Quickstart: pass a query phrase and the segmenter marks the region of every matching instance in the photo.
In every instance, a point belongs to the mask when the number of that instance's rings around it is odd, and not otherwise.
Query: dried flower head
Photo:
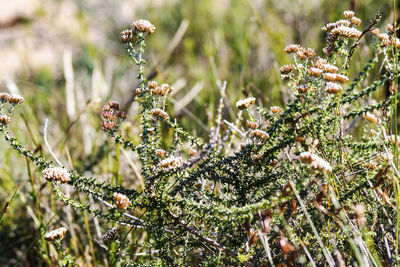
[[[253,129],[257,129],[259,127],[258,123],[252,121],[246,120],[246,126],[249,128]]]
[[[354,211],[357,225],[360,227],[361,227],[365,226],[366,222],[365,213],[366,208],[365,205],[361,204],[358,204],[354,206]]]
[[[282,112],[282,108],[278,106],[273,106],[270,108],[272,113],[278,114]]]
[[[288,54],[293,53],[297,53],[301,47],[300,45],[296,44],[290,44],[292,45],[288,45],[284,50],[284,52]]]
[[[326,85],[326,89],[328,93],[335,94],[341,92],[342,88],[343,87],[339,84],[332,82],[327,82]]]
[[[369,112],[365,112],[367,113],[363,114],[363,118],[372,123],[374,123],[378,121],[378,118],[373,114]]]
[[[159,119],[166,120],[169,118],[169,114],[164,111],[158,108],[155,109],[152,109],[151,112],[152,116]]]
[[[156,28],[154,25],[147,20],[141,19],[140,19],[133,22],[132,27],[132,31],[136,32],[140,32],[150,34],[154,33],[154,32]]]
[[[311,58],[315,56],[316,54],[315,50],[311,48],[307,48],[304,53],[305,53],[305,55],[309,58]]]
[[[154,81],[150,81],[148,82],[148,86],[150,89],[154,89],[158,87],[158,82]]]
[[[129,30],[125,30],[120,33],[120,39],[123,44],[127,43],[132,41],[132,29],[127,29]]]
[[[324,73],[323,75],[323,79],[329,81],[334,82],[332,81],[336,81],[336,79],[337,75],[334,73]]]
[[[379,28],[373,28],[375,29],[371,30],[371,33],[377,36],[377,34],[378,36],[380,32]]]
[[[195,156],[197,153],[197,151],[193,149],[189,149],[188,151],[188,155],[191,157]]]
[[[327,64],[329,63],[325,64],[321,64],[323,65],[321,66],[324,71],[327,72],[332,73],[336,73],[338,70],[339,69],[335,66],[331,64]]]
[[[326,64],[328,64],[328,61],[326,59],[319,57],[317,57],[315,63],[314,62],[314,67],[321,69],[323,69],[323,65]]]
[[[14,105],[18,104],[22,104],[24,102],[24,98],[22,96],[15,94],[11,94],[10,96],[9,94],[8,102]]]
[[[176,157],[172,156],[165,159],[160,162],[160,166],[163,168],[167,168],[180,167],[183,163],[182,159],[180,157]]]
[[[250,131],[250,136],[252,137],[256,137],[265,141],[269,138],[268,132],[267,134],[266,132],[262,130],[257,129],[255,130]]]
[[[6,93],[0,93],[0,102],[4,103],[9,101],[9,99],[11,96],[10,94]]]
[[[236,102],[236,107],[240,109],[247,109],[254,104],[256,99],[253,97],[248,97],[250,98],[243,99]]]
[[[295,68],[294,65],[290,64],[286,64],[288,65],[283,65],[280,69],[280,73],[283,74],[287,74],[291,73],[294,69]]]
[[[56,229],[49,232],[46,232],[44,236],[45,240],[50,241],[56,240],[56,239],[60,240],[63,239],[67,231],[67,229],[63,227]]]
[[[164,158],[166,154],[166,151],[162,149],[156,149],[155,152],[157,157],[160,158]]]
[[[113,228],[107,231],[107,232],[103,234],[102,238],[105,243],[109,243],[116,240],[118,238],[118,234],[115,228]]]
[[[125,210],[131,203],[131,202],[127,196],[121,193],[114,193],[113,195],[114,201],[119,210]]]
[[[327,172],[332,172],[332,168],[329,163],[317,155],[314,154],[309,152],[302,152],[299,157],[301,162],[310,164],[310,167],[316,170],[319,170]]]
[[[121,120],[125,120],[127,116],[126,112],[122,111],[119,111],[116,113],[117,117]]]
[[[54,181],[59,181],[62,183],[66,183],[70,180],[70,176],[67,170],[63,168],[59,167],[49,167],[51,168],[46,168],[46,169],[42,171],[42,173],[45,179],[51,182]]]
[[[116,131],[118,128],[117,124],[115,122],[109,121],[103,121],[102,124],[102,129],[107,132],[111,131],[112,132]]]
[[[0,125],[5,125],[9,124],[10,120],[10,118],[6,115],[1,115],[0,113]]]
[[[342,83],[345,83],[350,79],[346,76],[341,74],[337,74],[336,77],[335,81]]]
[[[361,19],[358,18],[358,17],[354,17],[351,19],[351,23],[356,26],[359,26],[361,23]]]
[[[308,90],[308,85],[306,84],[301,84],[297,86],[297,89],[299,93],[306,93]]]
[[[308,71],[310,75],[315,77],[319,77],[323,72],[321,69],[313,67],[310,67]]]
[[[336,35],[345,37],[350,38],[358,38],[361,36],[362,32],[354,28],[349,27],[345,26],[340,26],[338,27],[333,29],[331,32]]]
[[[151,92],[153,95],[164,96],[171,93],[173,90],[174,89],[167,84],[163,84],[160,86],[156,86],[155,88],[153,83],[152,87],[149,86],[150,89],[151,87]]]
[[[347,10],[343,12],[344,18],[346,19],[350,19],[354,17],[355,16],[355,12],[350,10]]]
[[[334,43],[330,42],[330,44],[329,42],[325,48],[323,48],[323,52],[328,55],[333,54],[335,51],[336,47]]]

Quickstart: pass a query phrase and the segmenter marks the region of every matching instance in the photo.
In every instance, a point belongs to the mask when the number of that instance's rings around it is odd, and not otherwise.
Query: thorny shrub
[[[226,82],[220,85],[220,99],[213,128],[209,132],[209,140],[201,140],[184,131],[165,107],[173,87],[145,79],[143,56],[146,38],[155,32],[155,26],[145,20],[135,21],[131,28],[122,32],[120,38],[133,62],[137,65],[139,85],[134,96],[140,107],[140,142],[125,140],[119,127],[127,117],[116,102],[110,101],[102,110],[102,128],[115,143],[138,154],[146,187],[139,190],[105,182],[99,178],[85,177],[76,172],[67,170],[55,157],[56,164],[26,149],[8,130],[11,115],[15,106],[23,102],[23,98],[5,93],[0,94],[1,105],[0,130],[11,148],[35,163],[52,186],[57,198],[78,212],[85,212],[100,219],[104,232],[100,253],[107,252],[110,266],[119,262],[125,265],[201,265],[288,266],[308,264],[315,266],[342,266],[346,264],[362,266],[379,266],[387,264],[400,265],[398,250],[399,218],[395,216],[399,206],[399,175],[397,170],[399,138],[392,129],[393,105],[397,103],[398,93],[394,86],[397,79],[397,50],[400,46],[393,25],[388,25],[383,33],[376,28],[380,15],[363,31],[358,30],[361,22],[352,11],[345,11],[343,19],[322,27],[327,43],[320,56],[311,48],[305,48],[297,44],[287,46],[284,51],[293,58],[293,63],[281,67],[280,72],[291,91],[291,97],[285,107],[256,107],[257,100],[252,97],[236,101],[237,115],[232,123],[224,119]],[[366,35],[374,48],[372,55],[356,78],[347,76],[353,53]],[[59,263],[74,263],[74,257],[64,248],[68,239],[67,229],[62,228],[43,234],[46,240],[54,242],[60,253]],[[97,202],[84,203],[72,193],[67,195],[60,186],[63,182],[75,190],[92,196]],[[390,90],[386,99],[374,100],[372,95],[381,88]],[[161,141],[166,131],[173,131],[173,137],[167,145]],[[379,66],[379,75],[371,77],[371,70]],[[137,247],[142,248],[143,253],[131,254]],[[125,235],[117,234],[124,228],[129,229]],[[367,77],[374,81],[366,85]],[[129,233],[134,237],[127,240]]]

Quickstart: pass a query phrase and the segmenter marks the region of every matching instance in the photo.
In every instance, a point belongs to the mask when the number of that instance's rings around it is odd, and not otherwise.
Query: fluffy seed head
[[[256,137],[261,139],[265,141],[269,138],[269,134],[264,131],[256,129],[257,130],[253,130],[250,132],[250,136],[252,137]]]
[[[5,125],[9,124],[10,120],[11,119],[7,116],[5,115],[1,115],[0,113],[0,123],[1,125]]]
[[[159,119],[166,120],[168,119],[169,115],[164,111],[158,108],[154,109],[152,109],[151,112],[152,116]]]
[[[354,211],[356,219],[356,222],[359,227],[365,226],[366,221],[365,214],[366,206],[362,204],[358,204],[354,206]]]
[[[355,12],[350,10],[347,10],[343,12],[344,18],[346,19],[350,19],[354,17],[355,16]]]
[[[342,86],[336,83],[332,82],[327,82],[326,85],[326,89],[328,93],[334,94],[338,93],[342,90]]]
[[[61,240],[65,235],[67,231],[67,229],[63,227],[56,229],[49,232],[46,232],[44,236],[45,240],[49,241],[53,241],[53,240],[57,239]]]
[[[141,32],[149,34],[155,33],[154,32],[156,28],[154,25],[147,20],[141,19],[140,19],[133,22],[132,27],[132,31],[137,32]]]
[[[51,167],[42,171],[42,173],[45,179],[51,182],[52,181],[59,181],[62,183],[66,183],[70,180],[70,176],[67,170],[63,168],[59,167]]]
[[[236,102],[236,107],[240,109],[247,109],[254,104],[256,99],[253,97],[248,97],[250,98],[243,99]]]
[[[119,210],[125,210],[131,203],[131,202],[127,196],[121,193],[114,193],[113,195],[114,201]]]
[[[300,161],[304,163],[308,163],[312,169],[319,170],[327,172],[332,172],[332,168],[329,163],[317,155],[309,152],[302,152],[299,157]]]

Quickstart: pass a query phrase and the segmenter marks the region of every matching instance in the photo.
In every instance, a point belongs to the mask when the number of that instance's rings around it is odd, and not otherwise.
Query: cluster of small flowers
[[[256,99],[254,97],[250,97],[248,98],[242,99],[236,102],[236,107],[242,110],[244,109],[248,109],[250,107],[254,104]]]
[[[18,104],[22,104],[24,102],[24,98],[23,98],[20,96],[15,94],[1,93],[0,94],[0,125],[4,125],[2,126],[8,125],[10,121],[10,117],[9,117],[12,110],[12,107],[9,111],[9,115],[1,114],[1,110],[4,104],[7,103],[12,104],[10,105],[14,106]]]
[[[333,54],[336,48],[335,42],[339,37],[352,38],[359,38],[361,35],[363,33],[352,26],[358,26],[361,24],[361,20],[355,16],[355,12],[347,10],[349,11],[344,11],[344,16],[345,20],[340,20],[333,23],[328,24],[321,29],[327,33],[327,38],[326,36],[327,46],[322,50],[326,54]]]
[[[1,93],[0,94],[0,101],[1,103],[5,103],[7,102],[13,105],[22,104],[24,102],[24,98],[20,96],[15,94]]]
[[[63,227],[56,229],[49,232],[46,232],[44,236],[45,240],[50,241],[56,240],[56,239],[60,240],[63,239],[63,238],[67,232],[67,229]]]
[[[70,176],[67,170],[63,168],[59,167],[49,167],[51,168],[46,168],[46,169],[42,171],[42,173],[45,179],[51,182],[54,181],[59,181],[62,183],[66,183],[70,180]]]
[[[113,196],[116,206],[121,210],[125,210],[131,203],[131,202],[127,196],[123,194],[119,193],[114,193]]]
[[[277,114],[281,113],[282,112],[282,108],[278,106],[273,106],[270,108],[272,113]]]
[[[150,90],[151,94],[158,96],[164,96],[170,94],[173,90],[174,89],[167,84],[164,84],[160,85],[156,82],[155,81],[151,81],[149,82],[148,83],[148,89]]]
[[[183,162],[181,158],[180,157],[176,157],[172,156],[161,161],[160,164],[161,167],[166,169],[167,168],[179,167],[182,166]]]
[[[290,54],[295,53],[300,59],[304,60],[307,58],[311,58],[315,56],[315,50],[311,48],[304,48],[297,44],[290,44],[292,45],[288,45],[284,50],[285,53]]]
[[[153,109],[151,111],[152,116],[156,119],[158,119],[167,120],[169,117],[168,113],[167,113],[161,109],[157,108]]]
[[[257,129],[250,131],[250,136],[252,137],[256,137],[263,140],[264,141],[266,141],[269,137],[268,133],[265,132],[265,131]]]
[[[133,36],[140,32],[141,33],[150,34],[154,33],[154,32],[156,28],[153,24],[148,21],[143,19],[135,20],[132,24],[131,29],[123,30],[120,34],[120,39],[123,44],[128,43],[132,41]]]
[[[319,170],[327,172],[332,172],[332,168],[329,163],[320,157],[312,153],[308,152],[302,152],[299,157],[301,162],[310,164],[311,168],[316,169],[314,170]]]
[[[126,114],[124,111],[120,111],[119,109],[119,105],[116,101],[111,101],[103,107],[102,116],[103,117],[102,128],[105,132],[115,133],[117,130],[122,121],[126,120]]]
[[[381,41],[380,46],[383,47],[388,47],[392,45],[395,45],[397,49],[400,49],[400,39],[398,38],[394,38],[393,34],[393,30],[394,30],[393,24],[387,24],[386,28],[386,32],[388,33],[380,33],[380,32],[379,28],[376,28],[371,31],[375,36],[377,36],[380,41]]]
[[[6,125],[8,124],[10,120],[9,116],[5,115],[1,115],[0,113],[0,125]]]
[[[165,158],[166,152],[165,150],[161,149],[156,149],[155,154],[156,152],[156,156],[159,158],[163,158],[161,159]]]
[[[253,129],[257,129],[259,126],[257,122],[253,122],[253,121],[246,120],[246,126],[249,128]]]

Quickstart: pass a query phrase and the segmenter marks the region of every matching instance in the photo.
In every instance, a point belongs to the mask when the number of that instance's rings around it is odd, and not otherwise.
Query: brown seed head
[[[182,159],[180,157],[176,157],[172,156],[161,161],[160,164],[161,167],[167,169],[167,168],[180,167],[183,163]]]
[[[323,79],[327,81],[334,81],[336,80],[336,76],[338,76],[334,73],[324,73],[323,75]]]
[[[62,183],[66,183],[70,180],[70,176],[67,170],[63,168],[59,167],[51,167],[42,171],[42,173],[45,179],[51,182],[54,181],[59,181]]]
[[[246,126],[249,128],[253,129],[257,129],[259,127],[258,123],[252,121],[246,120]]]
[[[338,27],[333,29],[332,32],[334,34],[345,37],[350,38],[358,38],[361,36],[362,32],[354,28],[349,27],[345,26],[340,26]]]
[[[119,210],[125,210],[131,203],[131,202],[127,196],[121,193],[114,193],[113,195],[114,201]]]
[[[310,67],[308,71],[311,76],[318,77],[322,74],[323,71],[321,69],[313,67]]]
[[[156,149],[156,150],[155,152],[157,157],[160,158],[165,158],[166,152],[165,150],[161,149]]]
[[[267,134],[266,132],[262,130],[257,129],[255,130],[250,131],[250,136],[252,137],[256,137],[265,141],[269,138],[268,132]]]

